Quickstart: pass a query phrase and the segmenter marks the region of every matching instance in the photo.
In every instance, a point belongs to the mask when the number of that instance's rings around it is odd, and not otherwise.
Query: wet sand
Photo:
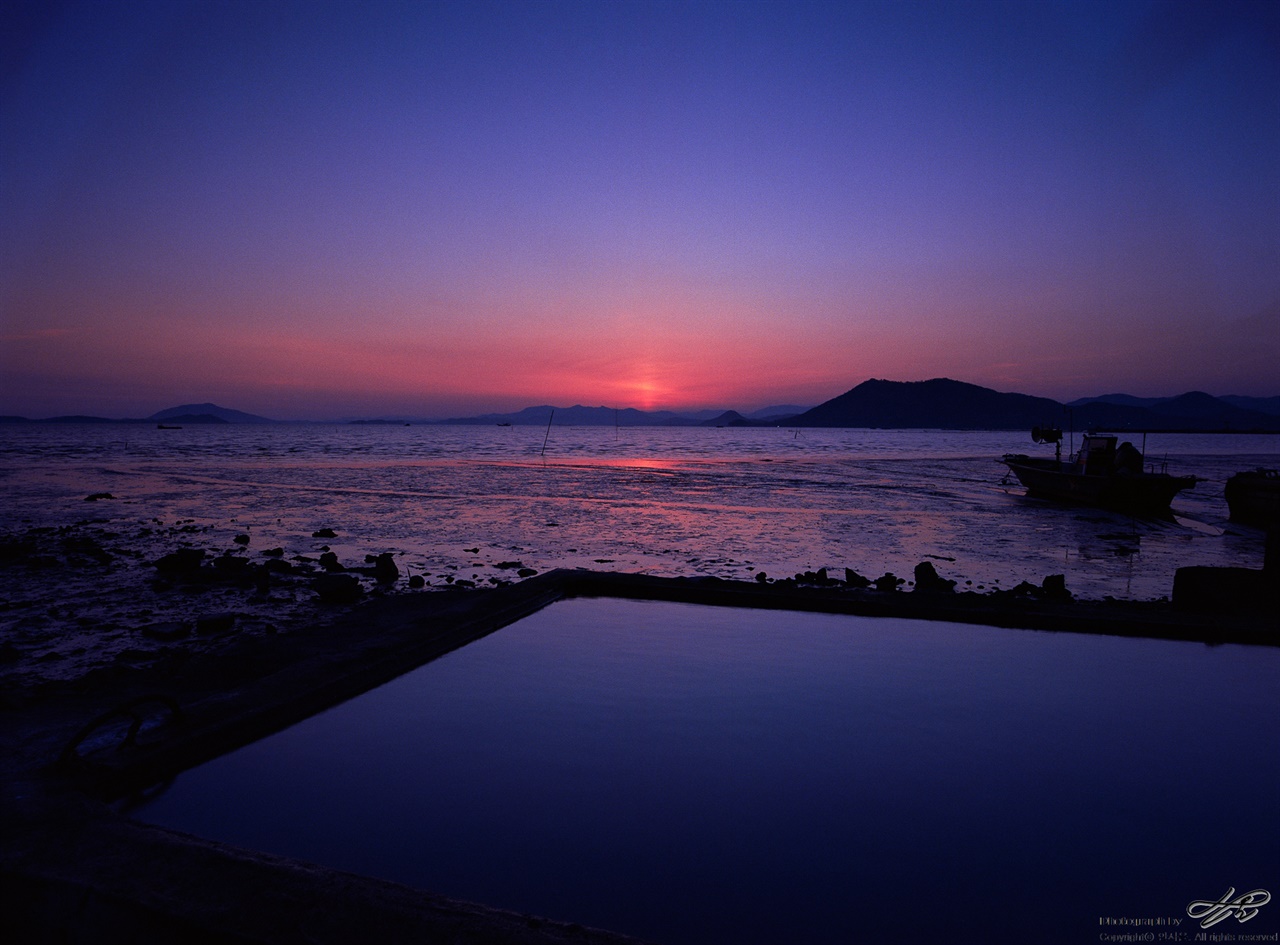
[[[559,570],[480,588],[412,591],[403,577],[380,585],[372,571],[355,573],[363,592],[353,603],[325,603],[314,588],[327,572],[307,561],[270,571],[260,558],[249,564],[218,564],[216,555],[156,569],[154,553],[129,555],[108,536],[55,530],[9,540],[3,574],[29,598],[89,593],[97,575],[110,626],[77,624],[69,605],[64,619],[17,604],[4,645],[4,703],[0,732],[4,784],[3,911],[18,940],[167,940],[270,941],[431,940],[537,942],[610,942],[628,939],[571,924],[465,904],[391,884],[188,837],[130,821],[114,801],[384,682],[561,598],[576,596],[650,598],[718,605],[913,617],[1050,631],[1101,633],[1265,645],[1280,644],[1274,614],[1183,613],[1166,601],[1075,601],[1049,581],[995,594],[959,593],[904,584],[896,590],[849,586],[842,576],[817,572],[775,583]]]

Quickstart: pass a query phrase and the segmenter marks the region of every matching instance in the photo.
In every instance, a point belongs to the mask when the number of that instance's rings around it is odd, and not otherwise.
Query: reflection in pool
[[[1106,917],[1186,917],[1187,902],[1262,887],[1280,894],[1280,751],[1280,650],[1004,630],[939,623],[613,600],[566,600],[326,713],[187,773],[135,816],[204,836],[405,883],[443,894],[671,942],[1094,942]],[[1274,932],[1280,921],[1263,911],[1248,932]]]

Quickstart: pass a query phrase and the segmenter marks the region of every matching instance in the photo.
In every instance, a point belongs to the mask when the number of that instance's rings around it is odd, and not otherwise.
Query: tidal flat
[[[327,620],[334,611],[316,591],[316,576],[344,572],[358,582],[360,597],[491,588],[556,568],[772,582],[818,572],[839,581],[847,569],[872,581],[892,573],[910,591],[916,566],[927,561],[960,591],[991,594],[1058,575],[1075,598],[1144,601],[1170,597],[1176,568],[1193,565],[1261,567],[1263,534],[1228,522],[1222,487],[1231,472],[1280,462],[1280,437],[1175,435],[1150,438],[1148,457],[1203,480],[1176,500],[1170,518],[1144,519],[1030,499],[995,460],[1006,451],[1028,449],[1027,435],[1013,432],[676,428],[386,427],[311,424],[225,425],[169,430],[122,424],[34,424],[0,429],[0,475],[7,497],[0,519],[0,565],[6,573],[0,604],[0,652],[10,688],[25,692],[99,673],[124,672],[209,651],[240,635],[286,633]],[[197,569],[157,566],[177,553],[204,553]],[[372,569],[386,555],[395,565],[395,580],[378,580]],[[342,597],[342,580],[333,579],[330,597]]]

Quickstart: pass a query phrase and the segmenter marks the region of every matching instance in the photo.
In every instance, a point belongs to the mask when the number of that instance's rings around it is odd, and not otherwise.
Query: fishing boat
[[[1263,468],[1236,473],[1228,479],[1223,490],[1227,502],[1230,521],[1261,527],[1280,527],[1280,470]]]
[[[1032,457],[1024,454],[1006,454],[1000,459],[1027,489],[1029,495],[1085,504],[1141,515],[1168,515],[1173,496],[1183,490],[1193,488],[1197,479],[1193,476],[1174,476],[1147,466],[1143,454],[1128,441],[1117,445],[1117,436],[1086,432],[1079,451],[1064,462],[1061,457],[1061,429],[1037,426],[1031,433],[1037,443],[1053,442],[1056,446],[1054,459]]]

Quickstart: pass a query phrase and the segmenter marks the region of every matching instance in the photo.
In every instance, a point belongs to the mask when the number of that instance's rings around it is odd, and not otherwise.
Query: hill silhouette
[[[1141,398],[1119,393],[1079,399],[1066,404],[1048,398],[999,391],[947,378],[905,382],[871,379],[815,407],[786,414],[787,407],[764,408],[745,416],[735,410],[647,411],[631,408],[539,405],[511,413],[495,413],[443,420],[419,419],[414,423],[531,425],[592,426],[767,426],[989,430],[1022,429],[1048,425],[1079,430],[1245,432],[1280,432],[1280,397],[1216,397],[1198,390],[1167,398]],[[113,420],[92,416],[51,417],[39,422],[16,416],[0,416],[0,423],[53,422],[71,423],[158,422],[176,425],[208,423],[261,424],[275,420],[209,403],[173,406],[141,420]],[[407,422],[403,419],[347,422]]]
[[[870,380],[786,422],[790,425],[805,427],[860,427],[964,429],[1028,429],[1037,425],[1073,426],[1077,429],[1153,430],[1280,431],[1280,417],[1254,410],[1243,409],[1199,391],[1149,403],[1119,394],[1069,407],[1051,399],[1015,393],[1002,393],[976,385],[945,378],[914,382]]]
[[[844,427],[974,429],[1013,429],[1058,422],[1064,407],[1055,400],[1014,393],[1002,393],[975,385],[944,378],[915,382],[900,382],[872,379],[792,419],[789,423],[796,426],[817,427],[835,426]]]
[[[150,421],[200,423],[266,423],[275,422],[263,417],[228,408],[224,408],[212,403],[188,404],[164,409],[153,414],[146,419]]]

